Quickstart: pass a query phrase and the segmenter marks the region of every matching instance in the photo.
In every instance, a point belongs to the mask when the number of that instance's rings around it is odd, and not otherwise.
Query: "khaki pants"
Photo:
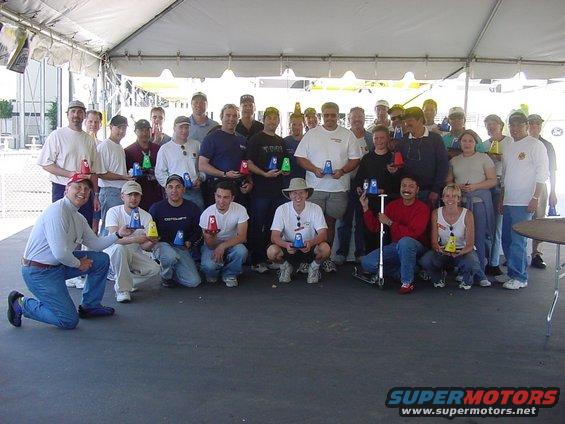
[[[546,212],[548,204],[548,197],[547,186],[544,184],[542,191],[541,191],[536,212],[534,214],[533,219],[543,218],[546,216]],[[538,240],[532,240],[532,259],[535,255],[539,255],[543,254],[539,251],[539,246],[542,242]]]

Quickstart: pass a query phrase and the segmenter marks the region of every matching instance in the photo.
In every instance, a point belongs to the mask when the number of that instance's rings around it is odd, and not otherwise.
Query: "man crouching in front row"
[[[294,266],[303,262],[310,262],[308,270],[307,283],[312,284],[318,283],[320,278],[320,264],[330,257],[331,252],[330,245],[326,242],[327,236],[327,226],[321,207],[306,200],[313,194],[313,189],[307,187],[303,178],[292,178],[288,188],[282,190],[284,196],[292,201],[277,207],[271,228],[271,240],[273,244],[268,247],[267,254],[268,258],[275,263],[281,264],[279,270],[279,283],[287,283],[291,281]]]

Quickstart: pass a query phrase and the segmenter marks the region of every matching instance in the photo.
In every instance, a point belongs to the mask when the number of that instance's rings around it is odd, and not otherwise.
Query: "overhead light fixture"
[[[221,79],[227,80],[231,80],[236,79],[236,76],[233,71],[229,68],[227,68],[223,73],[221,77]]]
[[[297,77],[292,69],[293,68],[286,68],[281,75],[283,77],[289,79],[294,79]]]
[[[349,70],[344,73],[344,75],[340,78],[343,80],[349,82],[353,82],[357,80],[357,78],[353,71]]]

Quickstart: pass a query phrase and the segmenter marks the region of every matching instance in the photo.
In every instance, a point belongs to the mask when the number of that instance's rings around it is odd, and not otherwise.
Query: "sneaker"
[[[489,287],[493,284],[487,279],[482,279],[484,280],[480,280],[479,285],[482,287]]]
[[[218,282],[218,278],[216,277],[212,277],[206,276],[206,282],[208,283],[212,283],[210,284],[216,283]]]
[[[492,266],[488,265],[485,267],[485,271],[486,275],[493,276],[498,276],[503,275],[503,273],[499,266]]]
[[[513,290],[518,290],[518,289],[527,287],[527,281],[523,282],[520,281],[515,279],[511,279],[509,280],[503,284],[503,288]]]
[[[445,280],[441,279],[433,284],[435,288],[445,288],[446,284]]]
[[[414,289],[414,284],[410,283],[402,283],[402,284],[399,290],[399,294],[407,294],[411,293]]]
[[[238,285],[238,281],[236,277],[223,277],[223,282],[225,283],[226,287],[237,287]]]
[[[531,262],[531,266],[535,268],[542,269],[546,269],[547,267],[547,265],[540,254],[536,254],[532,259]]]
[[[130,292],[126,291],[120,291],[116,292],[116,298],[117,302],[122,303],[127,303],[131,301],[131,297]]]
[[[301,262],[299,266],[297,272],[303,274],[308,274],[309,270],[309,264],[306,262]]]
[[[278,279],[279,283],[290,283],[291,281],[292,274],[293,270],[293,266],[287,261],[286,261],[281,264],[280,265],[278,273],[279,273],[279,277]]]
[[[460,275],[460,274],[456,276],[455,279],[456,282],[461,284],[462,282],[463,284],[464,279],[463,275]]]
[[[116,277],[112,270],[110,269],[108,272],[107,276],[106,278],[111,281],[114,281],[115,282]]]
[[[308,284],[314,284],[319,283],[321,276],[320,267],[318,266],[312,266],[312,264],[310,264],[308,268],[308,272],[307,281]]]
[[[472,285],[464,282],[462,282],[459,284],[459,288],[464,290],[468,290],[472,288]]]
[[[251,270],[260,274],[263,274],[269,271],[269,269],[265,263],[257,263],[259,264],[251,265]]]
[[[78,312],[80,318],[84,319],[98,317],[109,316],[114,315],[115,311],[114,308],[102,306],[102,305],[92,308],[85,308],[81,305],[79,305]]]
[[[21,305],[19,300],[25,296],[21,293],[16,291],[12,291],[8,296],[8,305],[7,316],[8,320],[13,326],[17,327],[21,327],[21,319],[23,312]]]
[[[343,265],[346,261],[346,257],[340,254],[338,254],[334,256],[333,261],[335,265],[339,266]]]
[[[74,288],[83,289],[84,287],[84,281],[80,276],[78,277],[72,278],[65,281],[66,286],[70,288]]]
[[[161,286],[168,288],[174,288],[178,286],[178,285],[176,281],[172,279],[161,279]]]
[[[507,275],[503,273],[504,274],[499,275],[495,277],[495,281],[499,282],[500,283],[505,283],[511,279]]]
[[[279,269],[281,264],[280,264],[273,262],[267,262],[266,265],[268,269],[273,270],[277,270]]]
[[[332,260],[328,259],[322,263],[322,268],[324,272],[328,273],[333,272],[337,272],[337,267],[335,263]]]

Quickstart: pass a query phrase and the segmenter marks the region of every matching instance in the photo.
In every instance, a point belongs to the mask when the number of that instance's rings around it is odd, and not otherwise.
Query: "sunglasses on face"
[[[391,121],[395,121],[398,120],[402,121],[403,120],[402,116],[394,116],[390,117]]]

